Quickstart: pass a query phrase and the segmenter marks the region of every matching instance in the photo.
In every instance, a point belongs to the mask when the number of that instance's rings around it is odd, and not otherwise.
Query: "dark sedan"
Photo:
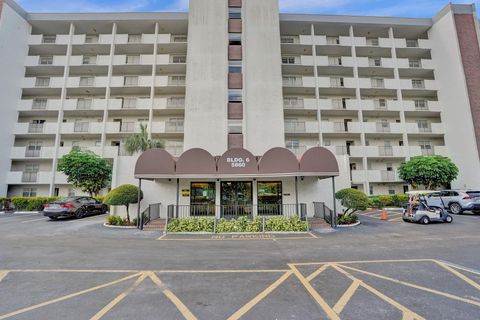
[[[108,211],[108,207],[100,201],[90,197],[82,197],[68,197],[57,200],[51,203],[45,205],[43,211],[44,216],[48,217],[53,220],[55,220],[61,217],[74,217],[78,219],[88,215],[97,214],[103,214]]]

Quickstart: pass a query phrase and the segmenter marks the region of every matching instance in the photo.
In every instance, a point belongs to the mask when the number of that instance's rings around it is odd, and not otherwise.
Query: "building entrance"
[[[253,199],[253,183],[250,181],[234,181],[230,182],[221,182],[221,211],[222,217],[232,218],[239,216],[251,216],[253,211],[252,209]]]

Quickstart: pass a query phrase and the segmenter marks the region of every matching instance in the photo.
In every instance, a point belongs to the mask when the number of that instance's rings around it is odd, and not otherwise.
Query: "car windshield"
[[[76,197],[64,197],[66,198],[62,198],[58,200],[54,201],[54,203],[65,203],[77,201],[78,198]]]
[[[480,197],[480,191],[467,191],[466,193],[471,197]]]

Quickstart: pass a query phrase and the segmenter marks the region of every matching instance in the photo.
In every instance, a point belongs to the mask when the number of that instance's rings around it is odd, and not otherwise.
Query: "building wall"
[[[272,147],[285,147],[283,117],[282,78],[281,72],[280,33],[278,0],[244,0],[244,39],[245,101],[245,122],[246,148],[254,154],[262,154]]]
[[[0,150],[11,150],[14,142],[13,128],[17,120],[17,104],[21,97],[21,85],[24,75],[24,63],[28,50],[27,40],[31,28],[24,18],[20,15],[7,4],[0,0],[0,68],[1,72],[0,81],[0,111],[1,115],[0,120]],[[0,196],[5,196],[7,192],[6,176],[9,171],[11,162],[8,152],[2,152],[0,156]]]
[[[460,169],[458,178],[451,186],[455,188],[478,188],[480,184],[480,165],[470,104],[465,76],[457,34],[453,10],[448,10],[437,20],[429,31],[432,47],[432,57],[439,88],[438,95],[442,110],[442,120],[446,128],[445,141],[450,156]]]
[[[216,155],[225,153],[227,147],[227,91],[228,66],[227,62],[228,52],[228,22],[227,18],[228,2],[223,0],[191,0],[189,14],[187,67],[185,119],[185,131],[184,142],[185,150],[192,148],[203,148]]]

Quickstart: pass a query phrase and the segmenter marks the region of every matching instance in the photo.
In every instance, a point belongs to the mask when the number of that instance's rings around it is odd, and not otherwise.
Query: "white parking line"
[[[46,218],[44,217],[39,219],[28,220],[20,222],[20,223],[24,224],[25,223],[30,223],[32,222],[44,220],[45,222]]]

